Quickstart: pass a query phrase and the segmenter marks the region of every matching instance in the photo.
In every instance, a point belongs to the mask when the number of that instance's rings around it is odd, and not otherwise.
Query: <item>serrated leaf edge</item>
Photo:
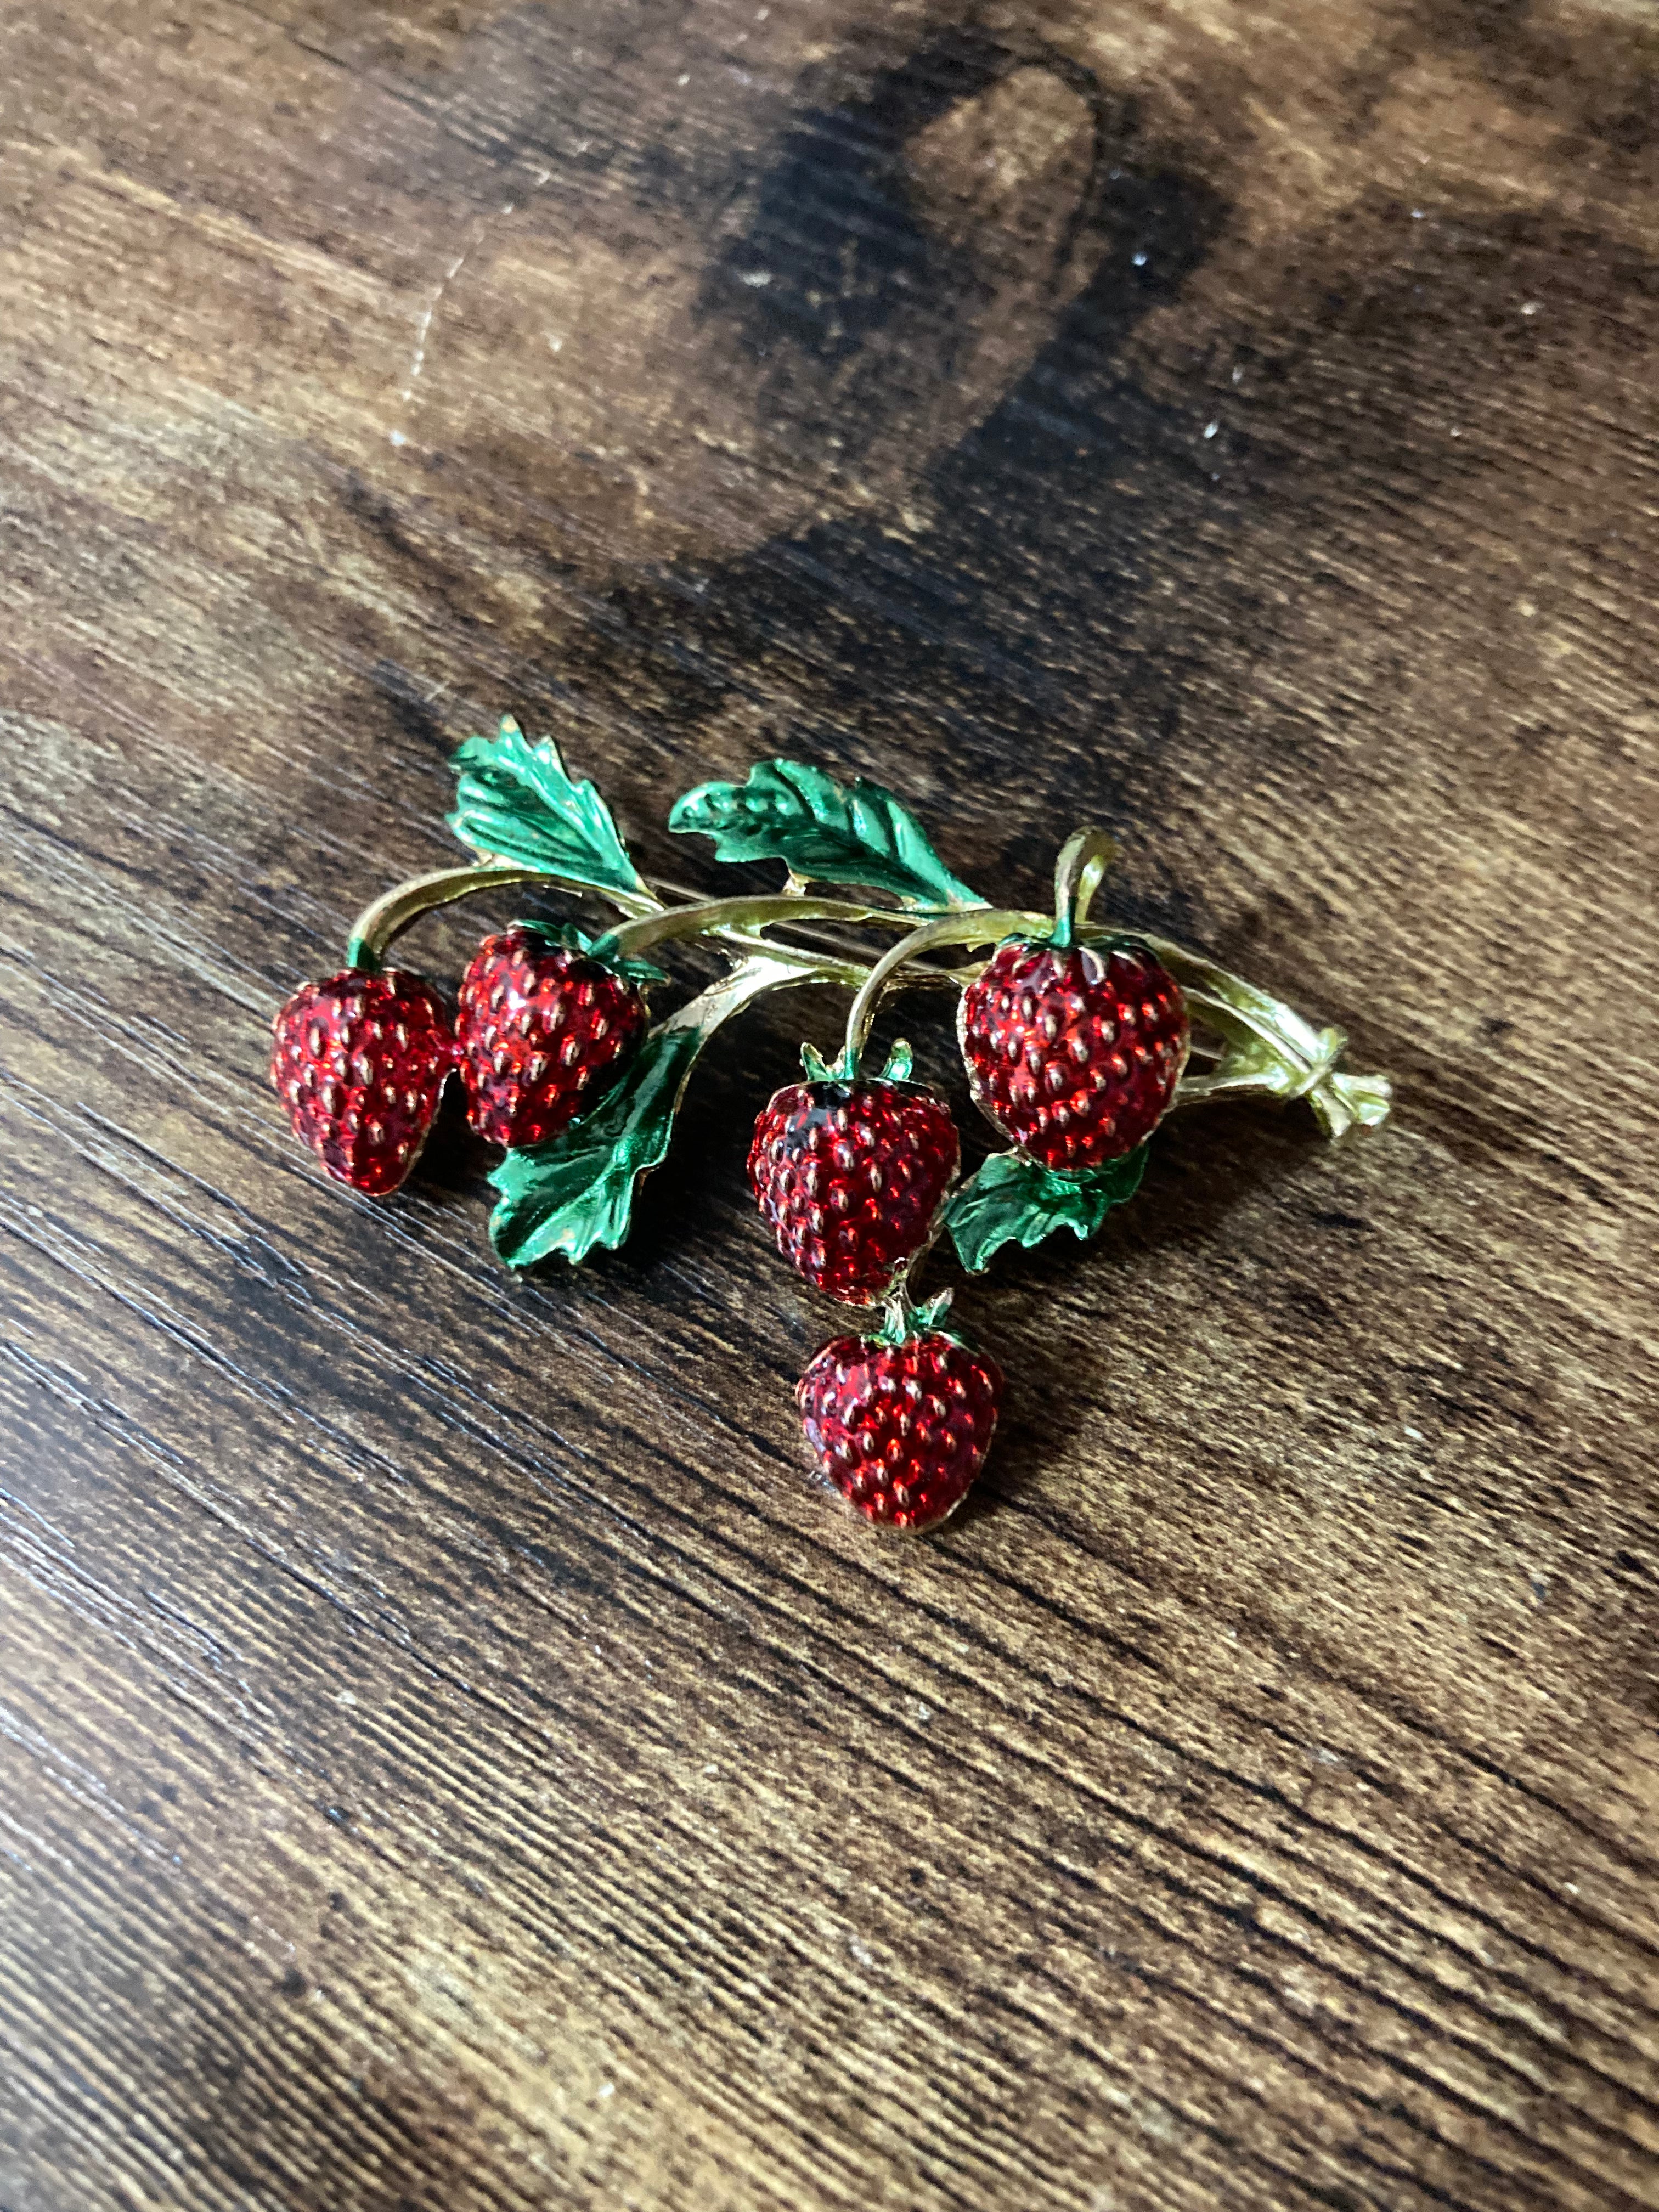
[[[1063,1230],[1068,1230],[1083,1243],[1099,1233],[1109,1212],[1135,1195],[1144,1176],[1147,1148],[1145,1142],[1133,1152],[1085,1176],[1067,1177],[1015,1149],[991,1155],[952,1195],[944,1211],[944,1223],[963,1267],[971,1274],[985,1273],[996,1253],[1011,1243],[1029,1250]],[[1091,1227],[1074,1217],[1058,1212],[1044,1216],[1035,1203],[1024,1215],[1014,1212],[1006,1232],[975,1248],[977,1257],[971,1260],[963,1241],[961,1224],[963,1211],[970,1206],[976,1194],[988,1200],[995,1188],[1014,1184],[1018,1171],[1078,1188],[1079,1194],[1124,1173],[1131,1161],[1140,1163],[1127,1188],[1108,1195],[1098,1220]],[[981,1180],[988,1170],[1005,1163],[1013,1170],[981,1191]]]
[[[714,780],[682,793],[670,811],[668,826],[675,834],[707,836],[714,841],[716,858],[726,861],[781,860],[793,881],[864,885],[888,890],[907,906],[929,911],[971,910],[987,902],[944,866],[919,817],[896,794],[870,779],[858,778],[848,785],[815,764],[776,757],[752,763],[743,783]],[[769,773],[792,793],[809,823],[828,839],[836,836],[818,809],[823,789],[835,793],[850,828],[852,848],[864,850],[877,866],[871,874],[858,873],[853,862],[830,868],[787,850],[787,824],[780,819],[777,799],[756,782]],[[922,866],[904,860],[902,851],[908,839],[920,850]],[[687,819],[699,807],[710,812],[708,822]],[[890,878],[911,884],[908,891]]]
[[[475,732],[457,747],[450,763],[458,777],[458,802],[445,818],[457,841],[485,856],[539,864],[546,858],[539,836],[531,840],[536,849],[514,851],[513,839],[465,827],[470,819],[497,813],[510,824],[512,808],[498,802],[467,806],[459,799],[460,783],[469,768],[489,772],[526,788],[542,806],[567,826],[573,845],[593,856],[588,866],[549,867],[548,873],[599,890],[649,896],[649,889],[635,866],[606,800],[591,780],[572,778],[557,741],[549,733],[531,740],[514,717],[505,716],[494,737]],[[547,769],[569,790],[573,804],[567,805],[537,785],[536,769]]]

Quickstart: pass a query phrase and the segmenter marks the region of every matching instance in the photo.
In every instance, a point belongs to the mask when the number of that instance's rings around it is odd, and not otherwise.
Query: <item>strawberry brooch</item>
[[[294,1131],[336,1178],[373,1196],[388,1195],[404,1180],[425,1141],[454,1059],[454,1038],[448,1012],[436,993],[420,978],[392,971],[374,974],[350,968],[321,982],[307,984],[286,1002],[276,1019],[271,1070],[273,1085],[289,1108]]]
[[[677,800],[670,829],[710,837],[721,861],[781,861],[788,873],[782,891],[700,902],[667,896],[640,876],[598,791],[571,778],[551,738],[531,742],[512,720],[459,748],[453,830],[476,860],[397,886],[359,917],[340,973],[297,989],[276,1016],[270,1077],[295,1133],[335,1179],[374,1199],[392,1194],[414,1169],[452,1075],[465,1089],[471,1127],[501,1152],[489,1233],[501,1261],[515,1269],[617,1246],[628,1234],[638,1180],[667,1156],[680,1100],[697,1057],[720,1026],[771,990],[811,981],[853,993],[839,1056],[803,1048],[804,1079],[780,1090],[759,1112],[747,1157],[753,1198],[779,1251],[813,1289],[867,1317],[811,1360],[797,1391],[804,1439],[822,1480],[867,1522],[913,1533],[938,1526],[963,1503],[989,1450],[1005,1385],[995,1361],[947,1322],[950,1291],[915,1299],[914,1278],[943,1237],[968,1273],[981,1273],[1003,1245],[1030,1247],[1063,1229],[1086,1241],[1139,1185],[1150,1139],[1170,1111],[1212,1097],[1306,1099],[1329,1137],[1383,1121],[1390,1108],[1388,1080],[1340,1071],[1345,1041],[1207,959],[1156,936],[1094,921],[1091,909],[1112,853],[1102,832],[1078,831],[1058,854],[1052,911],[994,908],[946,869],[910,810],[882,787],[783,759],[757,764],[743,784],[705,783]],[[617,918],[599,936],[532,919],[483,939],[460,978],[453,1012],[431,981],[386,963],[392,943],[430,909],[514,885],[602,900]],[[1006,1144],[961,1180],[961,1144],[948,1099],[914,1079],[910,1048],[896,1044],[878,1073],[865,1060],[874,1016],[889,991],[953,989],[968,1091]],[[647,994],[669,979],[646,955],[696,939],[725,957],[727,972],[653,1024]],[[825,950],[805,925],[897,933],[873,962]]]
[[[989,1448],[1002,1395],[1003,1377],[995,1363],[954,1336],[931,1327],[943,1299],[920,1318],[899,1316],[885,1334],[836,1339],[817,1354],[801,1379],[797,1394],[806,1441],[822,1474],[854,1507],[872,1521],[916,1532],[946,1518],[963,1499]]]

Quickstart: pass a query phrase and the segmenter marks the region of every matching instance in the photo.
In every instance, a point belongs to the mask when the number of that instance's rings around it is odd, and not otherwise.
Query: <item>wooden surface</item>
[[[0,1551],[0,2205],[8,2212],[633,2207],[649,2212],[1081,2212],[1659,2205],[1653,1355],[1659,19],[1647,0],[1060,0],[1025,10],[756,0],[10,2],[0,9],[0,631],[3,1549]],[[935,823],[945,859],[997,897],[1040,897],[1054,844],[1079,818],[1120,834],[1119,911],[1194,939],[1352,1035],[1401,1085],[1389,1129],[1332,1151],[1299,1114],[1197,1114],[1165,1133],[1142,1195],[1086,1253],[1063,1239],[964,1291],[962,1307],[1011,1373],[1011,1409],[975,1509],[935,1542],[878,1541],[809,1486],[789,1385],[834,1322],[771,1254],[742,1187],[746,1120],[838,1005],[788,1000],[720,1040],[630,1247],[579,1273],[507,1280],[484,1243],[487,1161],[453,1121],[395,1204],[355,1203],[293,1146],[264,1084],[269,1014],[386,882],[442,863],[448,750],[505,709],[559,732],[659,870],[713,880],[662,829],[677,789],[785,749],[894,784]],[[453,979],[480,916],[423,924],[421,963]]]

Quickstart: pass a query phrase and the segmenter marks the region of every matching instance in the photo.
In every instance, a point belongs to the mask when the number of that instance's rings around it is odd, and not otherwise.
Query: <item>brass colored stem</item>
[[[594,948],[603,957],[627,957],[659,943],[703,936],[745,957],[769,961],[776,983],[822,983],[854,991],[841,1066],[848,1078],[857,1073],[881,998],[889,988],[966,988],[976,971],[972,966],[951,969],[927,965],[918,957],[944,945],[981,945],[1014,934],[1046,935],[1062,945],[1085,929],[1091,900],[1113,854],[1111,840],[1097,830],[1081,830],[1067,841],[1056,862],[1054,918],[1026,910],[984,908],[924,915],[792,893],[665,905],[657,893],[599,888],[533,866],[487,860],[410,879],[390,890],[358,915],[348,945],[349,966],[377,971],[395,939],[425,913],[481,892],[532,883],[605,898],[625,917]],[[1289,1101],[1305,1097],[1328,1137],[1382,1121],[1391,1109],[1391,1090],[1386,1077],[1346,1073],[1337,1066],[1346,1042],[1340,1030],[1320,1029],[1265,991],[1170,940],[1135,933],[1179,981],[1194,1014],[1221,1035],[1224,1048],[1213,1066],[1182,1079],[1176,1103],[1193,1103],[1237,1096]],[[831,951],[782,943],[757,933],[772,927],[821,921],[902,928],[907,932],[872,967]],[[766,987],[750,980],[744,998]]]
[[[1177,980],[1193,1012],[1222,1036],[1225,1048],[1215,1066],[1204,1074],[1184,1077],[1177,1089],[1176,1103],[1195,1103],[1234,1096],[1268,1098],[1285,1103],[1305,1097],[1328,1138],[1340,1138],[1355,1127],[1377,1127],[1391,1111],[1392,1087],[1386,1076],[1344,1073],[1337,1066],[1347,1042],[1341,1030],[1317,1028],[1291,1006],[1238,976],[1170,941],[1148,935],[1140,939]]]
[[[841,1067],[845,1080],[855,1079],[879,1000],[891,977],[921,953],[946,944],[977,944],[992,942],[1029,926],[1031,917],[1024,912],[987,908],[944,915],[923,924],[891,948],[870,971],[850,1008]]]
[[[576,890],[588,888],[540,869],[519,864],[488,861],[409,879],[384,894],[361,914],[354,924],[348,944],[347,965],[372,971],[378,969],[393,940],[427,912],[493,888],[530,883],[554,883]],[[653,910],[655,901],[617,891],[604,894],[629,910],[643,913]]]
[[[535,884],[602,897],[622,909],[627,919],[594,949],[626,954],[647,944],[704,934],[748,956],[760,951],[797,973],[792,980],[838,985],[856,993],[869,974],[866,963],[826,950],[758,939],[755,931],[772,924],[820,921],[909,926],[913,913],[792,895],[706,901],[687,896],[684,904],[668,908],[657,895],[662,885],[644,895],[591,885],[519,863],[484,861],[408,879],[384,893],[358,916],[349,936],[347,965],[373,972],[379,969],[394,940],[428,911],[494,889]],[[931,968],[897,976],[901,988],[921,985],[961,988],[968,978]]]
[[[655,911],[622,923],[594,945],[594,957],[612,961],[640,956],[658,944],[698,936],[739,931],[750,932],[787,921],[839,921],[848,923],[864,923],[889,918],[891,909],[863,908],[845,902],[785,895],[742,896]],[[909,916],[893,915],[893,920],[908,921]]]
[[[1057,855],[1054,877],[1054,921],[1051,941],[1059,949],[1067,949],[1087,921],[1090,908],[1101,881],[1116,857],[1116,846],[1109,835],[1097,829],[1083,828],[1073,833]]]

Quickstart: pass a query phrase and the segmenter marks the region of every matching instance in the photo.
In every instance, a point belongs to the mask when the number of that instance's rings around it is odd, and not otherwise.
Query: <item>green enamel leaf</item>
[[[713,837],[718,859],[727,862],[781,859],[799,879],[880,889],[917,908],[972,908],[985,902],[944,866],[916,817],[892,793],[866,780],[845,786],[818,768],[783,759],[756,764],[744,785],[712,781],[683,794],[669,816],[672,830]]]
[[[1110,1208],[1133,1196],[1144,1173],[1147,1148],[1144,1144],[1134,1152],[1086,1175],[1071,1177],[1055,1173],[1016,1152],[991,1156],[952,1198],[945,1218],[963,1267],[973,1273],[983,1272],[996,1251],[1011,1242],[1030,1249],[1064,1228],[1085,1242],[1098,1232]]]
[[[583,1120],[549,1144],[509,1152],[489,1180],[501,1196],[490,1220],[490,1236],[500,1258],[510,1267],[525,1268],[556,1254],[574,1266],[598,1245],[615,1249],[628,1234],[636,1179],[661,1162],[669,1149],[679,1096],[705,1037],[703,1030],[690,1026],[660,1030],[647,1038],[622,1079]]]
[[[810,974],[793,963],[759,952],[738,963],[649,1035],[622,1078],[580,1121],[551,1143],[508,1152],[490,1180],[501,1196],[490,1221],[491,1240],[505,1265],[521,1269],[557,1254],[574,1266],[598,1245],[615,1249],[628,1234],[636,1180],[666,1157],[681,1097],[698,1054],[720,1025],[771,990],[798,985]]]
[[[606,804],[591,782],[573,781],[550,736],[531,743],[513,719],[504,717],[496,737],[475,736],[466,740],[456,752],[457,804],[447,822],[459,840],[489,856],[539,869],[575,883],[629,893],[644,893],[647,889],[632,866]]]

